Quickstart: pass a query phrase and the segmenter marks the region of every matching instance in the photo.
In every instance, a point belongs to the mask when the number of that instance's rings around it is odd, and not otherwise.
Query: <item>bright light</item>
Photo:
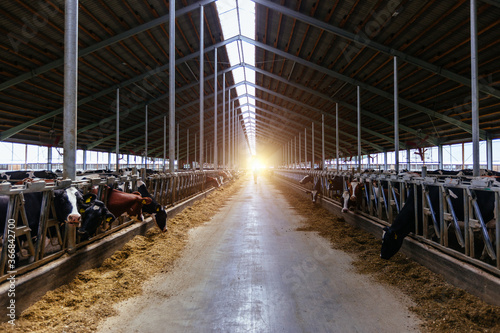
[[[237,1],[231,0],[218,0],[216,3],[223,34],[225,40],[240,34],[249,38],[255,39],[255,3],[250,0],[241,0]],[[242,64],[249,64],[255,67],[255,46],[241,41],[236,41],[226,45],[226,48],[231,66]],[[241,112],[252,111],[243,118],[244,124],[247,130],[247,135],[249,142],[250,152],[253,156],[256,152],[255,143],[255,109],[246,104],[255,105],[255,101],[253,97],[240,97],[239,100],[240,105],[245,105],[241,108]],[[240,67],[232,71],[235,83],[248,82],[255,84],[255,72],[247,68]],[[236,92],[238,96],[255,96],[255,88],[245,84],[236,88]],[[244,25],[239,23],[244,21]],[[238,4],[238,9],[235,5]]]

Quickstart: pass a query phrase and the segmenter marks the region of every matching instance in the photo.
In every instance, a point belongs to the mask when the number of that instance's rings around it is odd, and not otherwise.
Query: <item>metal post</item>
[[[358,172],[361,172],[361,105],[360,92],[360,88],[361,87],[357,86],[357,136],[358,156],[358,162],[357,160],[358,168]]]
[[[440,144],[438,146],[438,163],[439,167],[438,168],[442,170],[444,169],[443,158],[443,146],[444,145]]]
[[[233,103],[229,102],[228,115],[228,166],[230,170],[232,167],[232,157],[231,142],[232,142],[231,138],[232,120],[231,122],[232,116],[232,109],[231,111],[232,104]]]
[[[88,169],[86,168],[87,162],[87,150],[83,150],[83,162],[82,169],[84,170]]]
[[[480,174],[479,142],[479,101],[478,78],[478,53],[477,48],[478,44],[477,37],[477,19],[476,0],[470,0],[470,20],[471,42],[471,104],[472,108],[471,112],[472,118],[472,132],[473,176],[477,178]]]
[[[190,162],[189,161],[189,128],[187,129],[187,133],[186,150],[186,163],[188,166]]]
[[[164,129],[163,134],[164,138],[163,145],[163,172],[167,171],[166,170],[166,146],[167,128],[167,123],[166,116],[164,116]]]
[[[116,144],[115,148],[116,156],[116,171],[118,174],[119,170],[119,136],[120,130],[119,123],[120,101],[119,88],[117,88],[116,99],[116,140],[115,144]]]
[[[169,171],[172,172],[174,171],[175,148],[175,139],[174,135],[175,131],[175,0],[170,0],[169,5],[169,76]],[[200,82],[203,82],[201,75],[200,76]],[[203,58],[203,52],[199,55]],[[200,40],[203,40],[202,36]]]
[[[299,168],[301,168],[301,134],[299,131]]]
[[[222,161],[223,169],[226,169],[226,158],[225,139],[226,134],[225,121],[225,77],[225,73],[223,73],[223,118],[223,124],[222,128],[223,130],[222,147],[223,159]]]
[[[52,170],[52,147],[50,146],[48,147],[47,164],[47,170]]]
[[[411,171],[411,161],[410,148],[407,148],[407,170],[410,171]]]
[[[180,164],[180,155],[179,144],[180,138],[179,140],[180,134],[179,123],[177,123],[177,160],[177,170],[179,170]],[[175,160],[174,163],[175,165]]]
[[[395,170],[398,175],[399,172],[399,103],[398,98],[399,100],[398,85],[398,71],[397,58],[395,55],[394,60],[394,134],[395,156]]]
[[[197,141],[198,143],[197,137],[197,133],[195,133],[195,151],[193,163],[193,169],[196,169],[197,153]]]
[[[304,131],[305,135],[304,133],[304,140],[305,144],[304,142],[305,159],[305,168],[307,171],[307,130],[305,127]]]
[[[200,7],[200,58],[199,62],[200,70],[199,78],[200,82],[199,86],[200,86],[200,131],[200,160],[199,162],[200,166],[200,170],[203,170],[204,154],[203,150],[204,132],[204,71],[204,8],[202,4]]]
[[[487,168],[488,170],[492,170],[493,168],[493,147],[492,140],[491,138],[487,138],[486,143],[486,152]]]
[[[293,160],[293,168],[295,169],[297,166],[297,139],[295,136],[292,140],[293,144],[293,156],[292,154]]]
[[[336,171],[339,172],[339,110],[338,103],[336,103]]]
[[[107,170],[111,170],[111,151],[109,151],[108,154],[108,161]]]
[[[215,53],[214,57],[214,63],[215,61],[214,68],[214,148],[213,152],[214,170],[218,170],[218,166],[217,159],[218,161],[217,140],[217,91],[218,87],[217,78],[217,48],[215,48],[214,53]]]
[[[78,0],[65,0],[65,7],[64,60],[64,104],[63,127],[64,125],[63,142],[64,153],[63,160],[63,177],[68,178],[72,180],[76,180],[76,157],[77,135],[77,110],[78,64]]]
[[[315,157],[314,144],[314,122],[312,122],[312,129],[311,133],[312,137],[312,155],[311,166],[311,170],[315,169],[314,168]]]
[[[146,105],[145,110],[145,144],[144,161],[145,169],[147,169],[147,165],[148,147],[148,105]]]
[[[324,125],[324,114],[322,114],[322,160],[321,164],[322,166],[322,170],[325,170],[325,142]]]
[[[387,153],[387,150],[384,150],[384,171],[387,171],[388,169]]]

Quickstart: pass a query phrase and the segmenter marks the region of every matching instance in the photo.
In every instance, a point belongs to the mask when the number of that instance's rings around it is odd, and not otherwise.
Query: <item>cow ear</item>
[[[142,199],[142,203],[143,205],[147,205],[151,204],[152,200],[151,198],[147,197],[143,197]]]
[[[394,233],[394,238],[396,241],[397,237],[397,233]]]
[[[88,193],[83,196],[84,203],[88,204],[89,203],[94,202],[92,201],[96,200],[97,196],[95,194],[91,193]]]

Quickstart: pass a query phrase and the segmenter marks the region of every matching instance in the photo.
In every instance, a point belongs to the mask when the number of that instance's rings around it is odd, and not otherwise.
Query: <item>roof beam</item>
[[[278,75],[270,73],[266,71],[256,67],[246,64],[245,66],[250,69],[284,83],[324,99],[333,103],[337,103],[341,106],[356,111],[357,107],[345,102],[340,101],[330,97],[317,91],[290,81]],[[362,115],[369,117],[391,126],[395,126],[393,122],[389,120],[365,110],[361,110]],[[422,133],[409,127],[400,124],[399,127],[402,129],[419,137],[423,137]],[[439,140],[434,137],[430,137],[425,140],[432,145],[438,146]],[[334,114],[324,113],[325,114],[334,117]],[[394,140],[392,138],[388,141],[394,143]]]
[[[323,21],[314,18],[267,0],[251,0],[261,5],[267,7],[318,28],[359,44],[390,56],[396,56],[402,60],[441,76],[471,88],[471,80],[444,68],[430,63],[379,43],[369,39],[364,35],[353,33],[335,26],[330,25]],[[500,91],[487,85],[479,84],[479,90],[485,94],[494,96],[500,99]],[[497,2],[489,0],[488,3],[493,4]]]
[[[82,57],[101,49],[153,28],[162,24],[168,23],[170,14],[165,15],[121,33],[88,47],[78,52],[78,57]],[[38,76],[46,72],[64,65],[64,57],[56,60],[32,70],[5,82],[0,85],[0,92],[15,85]],[[204,0],[175,11],[175,16],[179,17],[191,11],[198,9],[201,5],[205,5],[215,1],[216,0]]]
[[[80,106],[98,98],[114,92],[119,88],[122,88],[139,81],[154,75],[157,75],[168,69],[169,64],[166,64],[118,84],[112,86],[98,93],[90,95],[77,101],[77,106]],[[3,141],[12,136],[33,125],[50,118],[63,113],[63,106],[42,116],[30,120],[24,123],[7,130],[0,133],[0,141]],[[209,52],[215,48],[221,47],[238,39],[238,37],[235,37],[216,44],[211,47],[205,48],[205,52]],[[194,57],[190,55],[176,60],[176,66]],[[199,54],[198,50],[195,54]]]
[[[259,47],[288,59],[295,61],[305,66],[326,74],[333,77],[356,86],[360,86],[364,90],[368,91],[386,98],[390,100],[394,100],[394,95],[381,89],[369,85],[365,83],[318,65],[314,63],[275,48],[260,42],[256,41],[244,36],[240,36],[241,39],[257,47]],[[399,99],[399,103],[421,112],[430,116],[444,121],[460,128],[468,133],[472,133],[472,127],[470,125],[427,108],[400,97]],[[480,139],[485,140],[488,136],[487,132],[483,130],[480,130]],[[261,0],[253,0],[257,2]]]

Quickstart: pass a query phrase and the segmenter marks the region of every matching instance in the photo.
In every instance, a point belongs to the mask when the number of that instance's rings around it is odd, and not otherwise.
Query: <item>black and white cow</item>
[[[300,180],[299,183],[303,185],[310,183],[312,183],[314,187],[310,190],[306,190],[306,193],[311,194],[313,204],[314,203],[315,203],[321,190],[321,181],[320,177],[315,177],[311,175],[307,175]]]
[[[410,186],[409,190],[409,194],[404,205],[390,227],[384,227],[383,239],[380,256],[384,259],[389,259],[398,252],[402,245],[404,239],[410,232],[414,232],[415,228],[415,223],[414,186]],[[483,219],[486,223],[494,218],[495,199],[493,191],[487,191],[475,190],[474,194],[478,207]],[[449,196],[457,221],[464,221],[464,195],[462,189],[449,189]],[[436,225],[440,226],[439,201],[440,192],[438,186],[428,186],[429,196]],[[422,225],[422,187],[417,185],[417,196],[418,222],[420,229]]]
[[[96,202],[95,197],[90,194],[83,196],[78,189],[72,187],[68,187],[70,188],[54,190],[54,206],[56,213],[56,217],[59,223],[64,226],[66,222],[79,224],[78,232],[85,238],[93,235],[98,226],[104,218],[109,219],[114,219],[114,217],[103,205],[101,206],[97,203],[98,208],[96,208]],[[29,192],[24,194],[24,202],[26,215],[32,238],[37,236],[38,229],[42,208],[42,200],[43,196],[42,192]],[[0,195],[0,231],[4,231],[6,219],[9,196],[5,195]]]
[[[58,178],[57,174],[51,171],[44,170],[40,171],[4,171],[0,173],[0,180],[6,180],[12,182],[17,182],[23,180],[27,178],[32,179],[36,178],[47,179],[56,179]]]
[[[147,189],[146,184],[142,181],[138,179],[137,184],[138,188],[137,189],[139,193],[140,193],[142,197],[147,197],[151,198],[151,203],[142,206],[142,211],[151,214],[157,225],[160,229],[163,232],[167,231],[167,224],[166,222],[167,218],[167,214],[165,210],[150,194]]]

